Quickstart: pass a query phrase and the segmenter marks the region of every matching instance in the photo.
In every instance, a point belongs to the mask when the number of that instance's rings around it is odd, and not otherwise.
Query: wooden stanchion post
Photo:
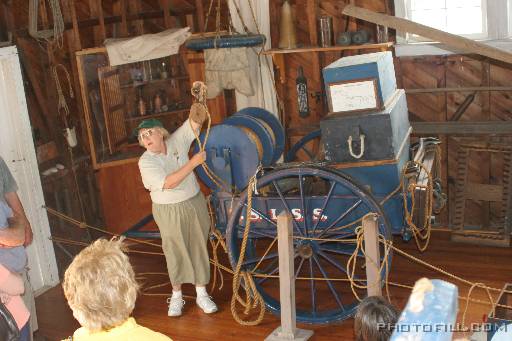
[[[382,296],[382,291],[380,274],[379,270],[380,266],[380,260],[379,241],[378,237],[379,233],[377,215],[375,214],[368,214],[363,219],[362,223],[364,234],[364,244],[366,257],[365,258],[366,265],[367,285],[368,285],[367,292],[368,296]]]
[[[297,329],[296,324],[295,293],[294,258],[292,220],[292,216],[283,212],[277,217],[279,266],[280,302],[281,314],[281,326],[275,329],[264,341],[301,340],[307,340],[313,335],[313,331],[309,330]]]

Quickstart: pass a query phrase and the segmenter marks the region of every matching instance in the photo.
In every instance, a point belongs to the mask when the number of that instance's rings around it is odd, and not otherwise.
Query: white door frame
[[[59,283],[57,266],[51,236],[47,213],[43,206],[45,205],[43,193],[33,140],[31,127],[27,107],[18,52],[15,46],[0,48],[0,154],[7,164],[17,182],[19,188],[18,193],[23,204],[27,216],[31,224],[34,236],[33,242],[27,249],[30,281],[35,292],[40,292]]]

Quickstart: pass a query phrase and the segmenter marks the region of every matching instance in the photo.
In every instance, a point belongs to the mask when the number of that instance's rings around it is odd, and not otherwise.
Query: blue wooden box
[[[359,111],[365,112],[381,110],[385,106],[387,101],[393,96],[397,88],[392,53],[388,51],[340,58],[323,69],[323,75],[326,93],[328,98],[329,111],[333,113],[353,113]],[[370,88],[373,86],[369,83],[373,83],[374,90],[372,95]],[[375,96],[375,102],[370,101]]]
[[[372,161],[395,160],[399,158],[400,152],[403,148],[409,150],[409,141],[404,142],[404,138],[410,134],[410,126],[406,98],[404,90],[396,90],[387,107],[381,112],[361,114],[351,116],[341,115],[329,115],[320,122],[322,141],[325,151],[325,159],[330,162],[343,163],[350,163]]]
[[[458,305],[458,290],[456,285],[440,280],[431,280],[434,289],[425,293],[423,300],[423,308],[420,312],[412,309],[411,296],[398,321],[394,332],[391,337],[390,341],[406,341],[411,340],[434,341],[451,341],[456,321]]]
[[[352,177],[355,181],[368,189],[372,194],[379,204],[392,192],[400,185],[401,179],[402,171],[409,159],[409,135],[406,135],[402,141],[403,147],[398,156],[395,160],[386,160],[355,163],[337,163],[329,164],[329,166]],[[385,202],[383,206],[385,212],[393,234],[399,234],[406,225],[404,218],[404,214],[403,199],[401,190]]]

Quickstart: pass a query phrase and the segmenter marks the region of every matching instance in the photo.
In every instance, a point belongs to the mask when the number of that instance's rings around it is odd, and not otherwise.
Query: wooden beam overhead
[[[436,88],[414,89],[405,89],[405,92],[408,94],[431,93],[450,92],[464,92],[487,91],[512,91],[512,86],[485,86],[483,87],[464,87]]]
[[[477,135],[512,135],[512,121],[456,121],[452,122],[411,122],[414,134],[426,135],[431,134],[466,135],[470,136]]]
[[[416,34],[445,44],[451,47],[462,50],[465,53],[473,53],[482,55],[490,58],[508,63],[512,63],[512,53],[469,39],[453,34],[449,33],[402,18],[378,13],[364,8],[351,5],[346,5],[342,11],[343,14],[373,23],[395,29],[398,31]]]

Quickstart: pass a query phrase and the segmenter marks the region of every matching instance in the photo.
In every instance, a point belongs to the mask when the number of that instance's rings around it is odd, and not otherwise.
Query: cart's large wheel
[[[276,217],[283,209],[293,215],[295,259],[297,320],[302,322],[317,323],[327,323],[347,318],[353,314],[358,303],[351,290],[347,275],[347,261],[355,249],[355,228],[361,224],[361,218],[372,211],[377,214],[380,233],[387,239],[391,238],[390,228],[380,206],[364,188],[345,175],[326,168],[292,166],[272,171],[259,179],[257,183],[258,195],[253,194],[250,237],[242,268],[252,272],[257,288],[263,297],[268,308],[275,313],[280,312],[278,277],[261,277],[265,275],[278,275],[278,253],[276,237]],[[247,191],[244,191],[234,206],[227,227],[226,236],[231,264],[234,268],[239,259],[241,238],[244,230],[247,204]],[[358,254],[355,277],[360,284],[365,284],[364,256]],[[365,297],[365,291],[357,288],[358,296]],[[313,237],[321,240],[302,239],[301,237]],[[388,254],[388,264],[391,265],[391,254]],[[381,259],[385,253],[381,246]],[[340,243],[333,239],[345,241]],[[381,275],[385,276],[385,269]]]
[[[321,130],[317,130],[308,134],[303,137],[292,146],[285,156],[285,162],[302,161],[318,161],[324,159],[323,151],[321,147]]]

